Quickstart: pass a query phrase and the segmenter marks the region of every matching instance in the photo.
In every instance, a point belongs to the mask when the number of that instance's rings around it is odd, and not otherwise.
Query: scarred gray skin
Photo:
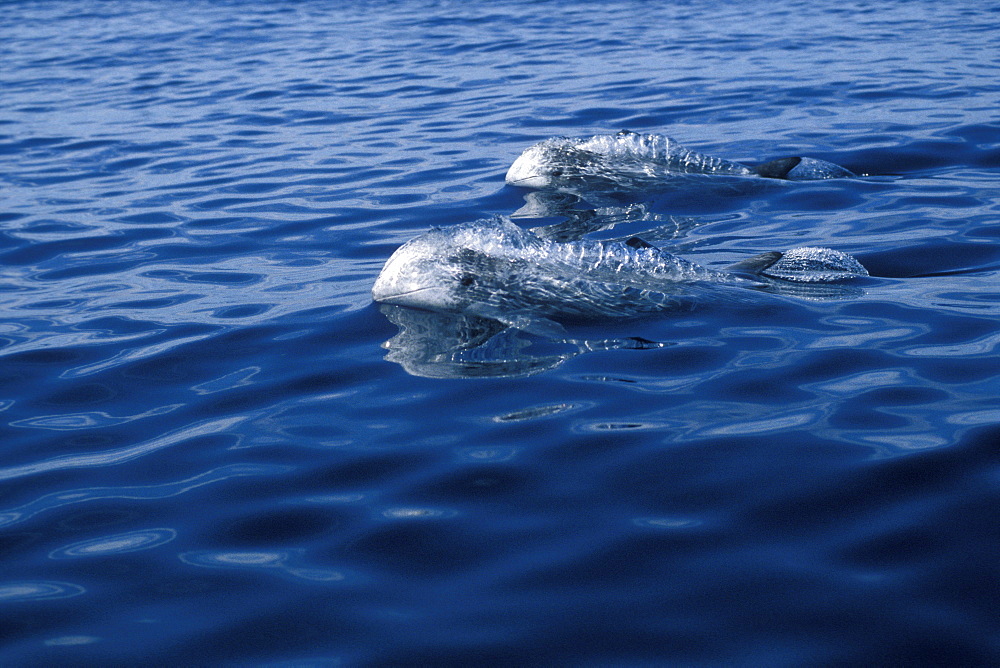
[[[598,135],[587,139],[561,137],[548,139],[529,147],[512,164],[505,177],[506,183],[526,188],[575,191],[586,188],[639,188],[666,184],[681,177],[695,175],[725,177],[764,178],[786,180],[810,180],[849,177],[854,176],[849,170],[829,162],[812,158],[798,157],[785,158],[754,166],[705,155],[686,148],[667,136],[654,134],[642,135],[627,130],[613,135]]]
[[[800,248],[784,253],[768,253],[724,271],[708,269],[637,240],[621,241],[582,240],[562,243],[545,239],[500,217],[430,231],[404,244],[389,258],[371,290],[374,301],[428,310],[480,316],[537,333],[553,333],[552,319],[588,319],[629,316],[661,311],[677,304],[686,287],[704,285],[761,288],[775,279],[805,283],[828,283],[868,274],[853,257],[828,249]]]

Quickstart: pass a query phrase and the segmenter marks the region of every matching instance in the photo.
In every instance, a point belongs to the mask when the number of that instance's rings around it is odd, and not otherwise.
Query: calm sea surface
[[[995,2],[956,2],[473,2],[120,2],[4,2],[0,19],[0,665],[811,665],[852,664],[997,665],[1000,658],[1000,15]],[[873,275],[836,300],[750,292],[742,299],[703,299],[651,318],[571,326],[568,338],[452,331],[428,314],[373,305],[370,285],[395,247],[428,229],[531,208],[524,191],[504,185],[504,171],[525,147],[549,136],[609,133],[623,128],[667,134],[695,150],[740,161],[804,154],[842,164],[864,178],[791,184],[738,193],[691,189],[651,196],[613,234],[638,234],[673,220],[679,230],[664,248],[716,268],[764,251],[819,244],[855,254]],[[560,221],[519,219],[527,227]]]

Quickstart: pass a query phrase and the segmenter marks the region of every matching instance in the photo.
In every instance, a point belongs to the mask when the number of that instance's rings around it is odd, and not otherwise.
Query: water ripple
[[[40,513],[60,508],[69,505],[112,499],[148,500],[170,498],[202,486],[242,476],[273,475],[287,472],[291,468],[282,466],[247,464],[234,464],[213,469],[184,480],[156,485],[134,486],[98,487],[61,491],[45,495],[31,502],[17,507],[0,510],[0,528],[25,521]]]
[[[323,583],[340,582],[347,576],[341,571],[289,565],[289,560],[297,559],[302,551],[199,551],[180,554],[180,560],[187,564],[200,567],[247,570],[268,570],[311,582]]]
[[[81,586],[65,582],[49,581],[23,581],[21,582],[0,582],[0,603],[20,601],[45,600],[71,598],[83,594],[86,590]]]
[[[225,433],[246,420],[245,416],[206,421],[186,427],[139,444],[105,452],[80,455],[61,456],[35,463],[4,468],[0,468],[0,480],[10,479],[54,471],[87,467],[111,466],[125,462],[198,437],[213,434]]]
[[[42,416],[10,422],[10,426],[61,431],[73,431],[84,429],[102,428],[115,425],[123,424],[153,416],[164,415],[183,406],[183,404],[172,404],[155,408],[140,414],[121,417],[114,417],[104,412],[92,412]]]
[[[65,559],[85,557],[101,557],[156,548],[173,540],[177,537],[177,531],[169,528],[158,528],[156,529],[138,530],[125,533],[85,540],[60,548],[49,553],[49,559]]]
[[[59,647],[77,646],[93,644],[101,641],[101,638],[94,636],[76,635],[64,636],[46,639],[43,643],[48,646]]]
[[[431,508],[400,507],[383,510],[381,514],[388,519],[417,520],[437,519],[453,517],[458,513],[452,510],[437,509]]]
[[[960,344],[925,346],[915,346],[901,351],[904,355],[916,357],[975,357],[992,355],[1000,344],[1000,334],[991,334]]]

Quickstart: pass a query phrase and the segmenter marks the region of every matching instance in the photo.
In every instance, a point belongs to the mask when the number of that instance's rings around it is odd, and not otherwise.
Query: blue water
[[[0,14],[0,665],[796,665],[867,664],[984,665],[1000,663],[998,607],[1000,471],[1000,10],[979,1],[544,2],[245,2],[4,2]],[[803,154],[839,163],[866,177],[722,194],[692,189],[649,199],[650,215],[696,220],[669,249],[713,268],[770,250],[817,244],[855,254],[872,274],[850,298],[819,300],[755,293],[742,300],[702,300],[652,318],[574,325],[564,342],[508,330],[477,346],[405,347],[422,323],[399,326],[369,298],[374,277],[397,245],[430,228],[519,210],[527,192],[504,185],[503,174],[522,149],[549,136],[609,133],[623,128],[667,134],[698,152],[746,162]],[[631,219],[614,234],[639,234],[655,223]]]

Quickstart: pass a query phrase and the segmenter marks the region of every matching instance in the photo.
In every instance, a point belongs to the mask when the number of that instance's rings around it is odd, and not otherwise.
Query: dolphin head
[[[371,289],[374,301],[433,311],[462,312],[472,305],[489,302],[507,293],[503,283],[509,279],[513,264],[503,253],[516,247],[525,234],[511,223],[499,221],[479,221],[444,229],[434,229],[405,243],[390,256]]]
[[[388,260],[373,285],[372,296],[375,301],[434,311],[454,311],[460,309],[461,303],[457,289],[463,281],[459,267],[451,260],[447,240],[440,230],[433,230],[426,234],[411,240],[396,250]]]
[[[561,176],[561,171],[553,166],[548,152],[542,145],[535,145],[525,150],[514,162],[509,169],[505,177],[506,183],[522,187],[542,189],[550,187],[555,179]]]
[[[527,148],[512,164],[504,178],[507,184],[532,189],[574,193],[614,188],[624,180],[633,176],[642,177],[646,175],[644,165],[629,152],[630,144],[619,146],[623,141],[616,136],[611,138],[599,136],[582,143],[578,139],[559,137],[546,140]]]
[[[587,178],[604,176],[607,169],[607,158],[600,153],[578,146],[575,139],[558,137],[543,141],[528,148],[516,159],[507,172],[505,180],[508,184],[527,188],[556,190],[580,184]]]

